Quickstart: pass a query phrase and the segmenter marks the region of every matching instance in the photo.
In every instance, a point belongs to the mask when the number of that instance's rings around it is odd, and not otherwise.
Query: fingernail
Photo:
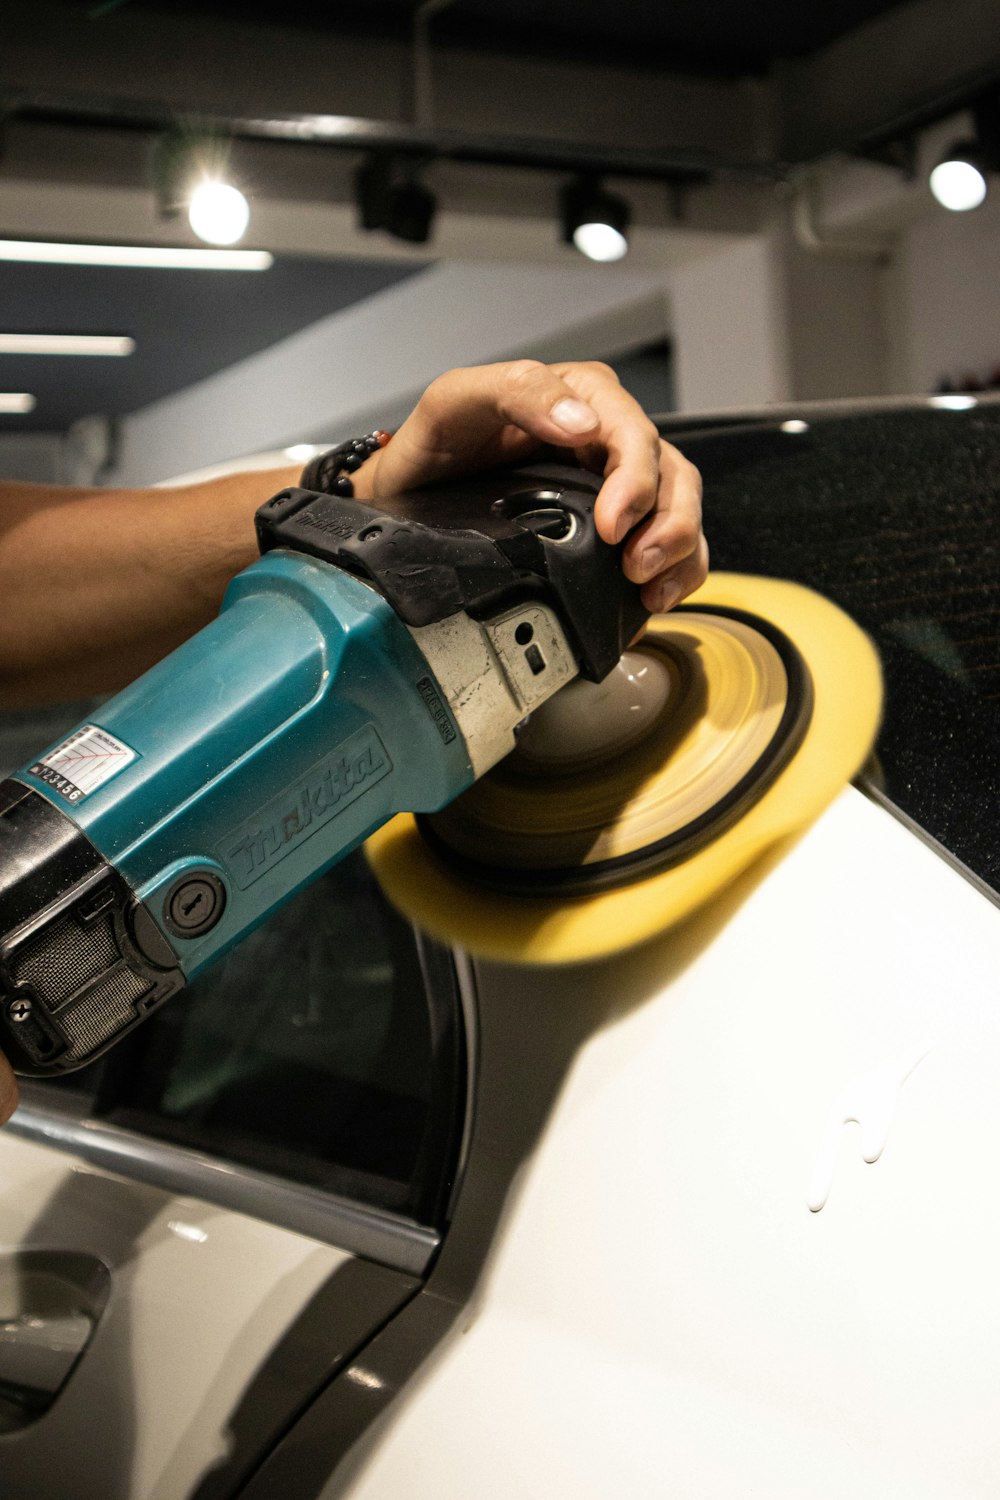
[[[682,590],[679,584],[671,580],[665,580],[659,587],[657,601],[654,607],[654,612],[665,612],[672,608],[681,598]]]
[[[639,564],[643,580],[652,579],[663,567],[666,560],[666,553],[660,545],[651,544],[642,551]]]
[[[625,511],[620,514],[615,524],[614,536],[614,540],[616,544],[622,541],[636,522],[637,518],[629,511]]]
[[[570,398],[563,398],[555,404],[550,413],[551,419],[566,432],[576,434],[588,432],[598,425],[597,413],[585,402]]]

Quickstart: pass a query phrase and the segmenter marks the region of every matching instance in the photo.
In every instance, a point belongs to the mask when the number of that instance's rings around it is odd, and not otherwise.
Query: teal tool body
[[[576,469],[540,464],[400,498],[385,508],[306,490],[283,491],[257,513],[262,558],[231,581],[219,618],[0,786],[0,1047],[24,1074],[57,1074],[88,1063],[396,812],[439,810],[511,749],[524,717],[578,672],[597,680],[609,672],[645,617],[616,552],[596,538],[592,509],[599,482]]]

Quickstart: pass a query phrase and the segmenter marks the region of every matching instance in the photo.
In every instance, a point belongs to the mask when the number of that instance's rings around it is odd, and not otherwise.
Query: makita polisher
[[[59,1074],[91,1061],[303,887],[399,811],[429,812],[442,808],[511,750],[525,716],[574,677],[605,678],[646,618],[637,590],[622,575],[619,551],[599,540],[592,516],[601,481],[576,468],[541,462],[402,497],[385,508],[301,489],[284,490],[259,510],[256,523],[262,558],[231,581],[219,618],[0,786],[0,1047],[22,1074]]]

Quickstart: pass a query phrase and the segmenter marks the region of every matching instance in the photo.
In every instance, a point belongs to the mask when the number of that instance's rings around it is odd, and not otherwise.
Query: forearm
[[[155,490],[77,490],[60,487],[0,483],[0,708],[16,708],[118,690],[215,616],[228,580],[257,557],[252,516],[259,504],[299,477],[298,468],[243,473],[183,488]]]

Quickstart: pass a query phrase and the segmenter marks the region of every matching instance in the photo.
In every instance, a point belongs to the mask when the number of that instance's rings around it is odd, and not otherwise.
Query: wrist
[[[184,549],[179,565],[201,606],[214,613],[231,578],[258,559],[259,553],[254,522],[259,507],[282,490],[299,484],[299,466],[275,469],[241,471],[171,492],[179,516],[191,517],[187,524],[191,536],[197,539],[197,547]]]
[[[383,429],[377,429],[363,437],[351,439],[318,455],[308,463],[302,472],[300,482],[303,488],[348,498],[368,499],[374,496],[374,478],[377,467],[376,460],[391,438],[391,434]]]

